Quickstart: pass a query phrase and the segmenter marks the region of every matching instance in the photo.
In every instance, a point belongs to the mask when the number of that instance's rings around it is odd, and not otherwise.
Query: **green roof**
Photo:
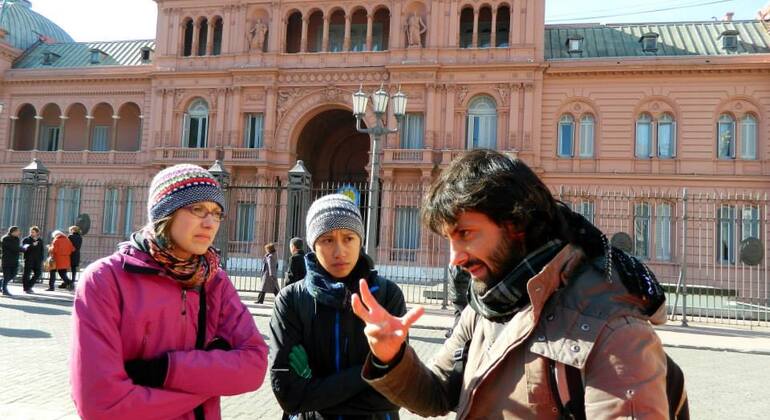
[[[32,4],[27,0],[5,0],[4,6],[0,7],[0,15],[1,17],[0,26],[8,32],[6,36],[5,41],[14,47],[23,50],[25,50],[36,43],[40,37],[44,37],[54,42],[72,42],[73,40],[65,31],[50,20],[30,9]]]
[[[31,49],[14,63],[14,68],[78,68],[100,66],[135,66],[146,64],[142,62],[141,51],[146,47],[154,51],[155,45],[155,40],[137,40],[133,41],[93,42],[78,42],[47,44],[42,43]],[[92,50],[101,51],[99,63],[91,63]],[[54,54],[52,59],[45,65],[47,54]]]
[[[760,21],[709,21],[704,22],[649,23],[643,24],[587,24],[565,25],[546,25],[545,34],[545,60],[622,57],[669,56],[720,56],[748,54],[770,54],[770,34]],[[640,40],[644,34],[658,34],[656,51],[644,52]],[[737,49],[724,49],[721,36],[725,31],[737,31]],[[567,41],[571,38],[582,39],[580,53],[572,53],[568,52]]]

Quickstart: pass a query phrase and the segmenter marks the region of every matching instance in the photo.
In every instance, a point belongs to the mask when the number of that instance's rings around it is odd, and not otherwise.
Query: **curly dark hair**
[[[456,224],[460,214],[466,211],[473,211],[482,213],[499,225],[509,221],[526,232],[525,243],[528,249],[535,249],[549,240],[558,237],[561,223],[556,201],[546,186],[530,168],[523,162],[493,150],[477,149],[467,153],[452,162],[433,183],[423,202],[421,215],[423,223],[436,233],[441,234],[444,227]]]

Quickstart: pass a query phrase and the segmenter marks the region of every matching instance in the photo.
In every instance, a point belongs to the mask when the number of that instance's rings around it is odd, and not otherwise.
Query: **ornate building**
[[[284,179],[297,160],[303,160],[316,181],[366,179],[370,139],[355,130],[350,95],[360,87],[370,91],[381,85],[394,92],[399,86],[408,96],[407,114],[399,134],[388,136],[383,148],[382,180],[385,186],[408,182],[424,185],[457,154],[474,147],[493,147],[526,160],[553,188],[666,190],[767,192],[770,184],[770,20],[734,21],[728,15],[723,21],[606,25],[602,24],[544,25],[544,0],[471,0],[339,1],[179,0],[159,0],[156,40],[74,43],[63,31],[31,10],[29,0],[8,0],[0,24],[7,31],[0,45],[0,99],[4,105],[0,122],[0,170],[6,178],[18,177],[20,167],[38,157],[57,179],[97,180],[119,184],[127,179],[146,180],[161,166],[185,161],[208,165],[221,158],[236,183]],[[646,211],[658,209],[654,201]]]

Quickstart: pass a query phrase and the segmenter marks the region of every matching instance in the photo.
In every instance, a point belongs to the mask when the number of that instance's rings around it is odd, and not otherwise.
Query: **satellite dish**
[[[86,235],[89,232],[91,224],[90,217],[89,215],[84,213],[79,215],[76,220],[75,225],[79,227],[82,235]]]
[[[750,237],[743,240],[740,245],[740,260],[745,264],[751,266],[755,266],[760,264],[764,257],[764,248],[762,243],[757,237]]]
[[[611,245],[627,253],[631,253],[633,250],[633,241],[631,237],[627,233],[623,232],[616,232],[612,237],[610,241]]]

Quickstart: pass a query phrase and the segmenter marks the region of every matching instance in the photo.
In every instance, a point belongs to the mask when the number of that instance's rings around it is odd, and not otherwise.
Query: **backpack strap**
[[[196,342],[195,349],[204,349],[206,337],[206,318],[207,312],[205,292],[205,284],[200,286],[199,297],[198,326],[198,330],[196,336]],[[199,404],[194,410],[195,420],[205,420],[203,404]]]
[[[549,359],[548,364],[549,382],[553,396],[560,414],[560,419],[579,420],[586,420],[585,412],[584,387],[582,375],[580,370],[574,367]]]

